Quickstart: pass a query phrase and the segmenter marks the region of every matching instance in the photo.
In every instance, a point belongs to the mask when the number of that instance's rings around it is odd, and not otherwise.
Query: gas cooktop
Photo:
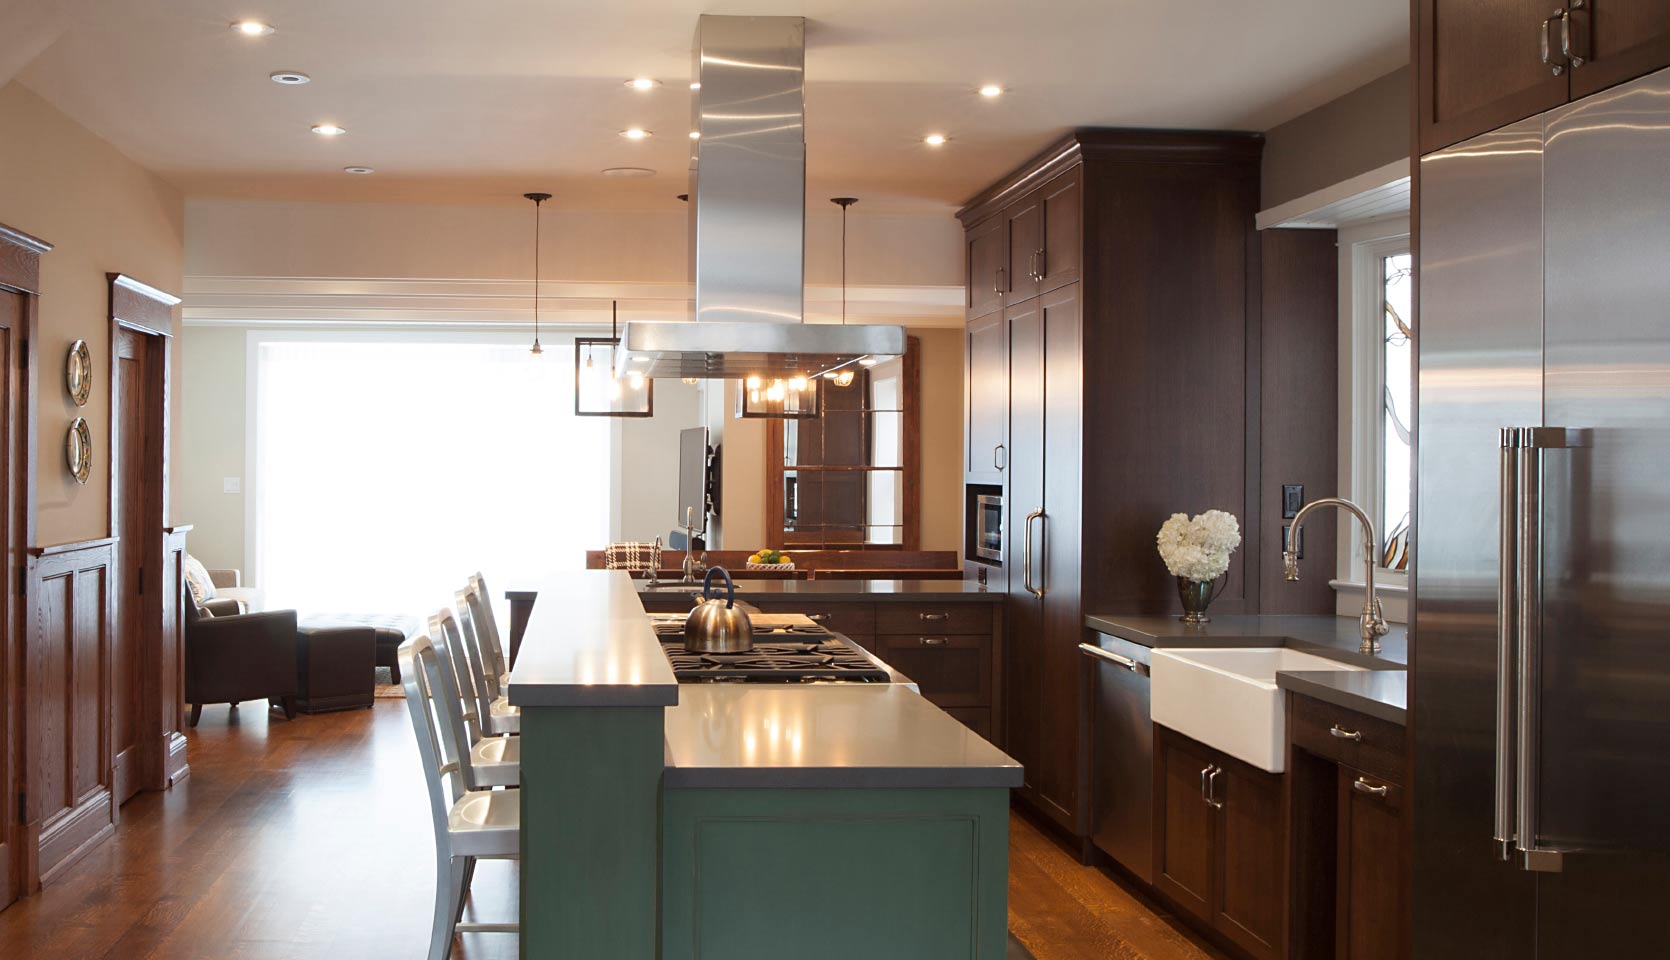
[[[890,682],[890,672],[849,639],[820,627],[797,627],[755,632],[753,649],[745,653],[721,654],[690,653],[683,648],[682,624],[656,622],[656,629],[678,682],[760,682],[785,683],[832,682]]]

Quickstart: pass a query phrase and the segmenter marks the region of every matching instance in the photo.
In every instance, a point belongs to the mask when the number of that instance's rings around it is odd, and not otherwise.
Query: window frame
[[[1358,504],[1376,523],[1376,535],[1383,539],[1388,531],[1378,529],[1383,509],[1385,316],[1382,258],[1412,252],[1412,239],[1407,216],[1382,219],[1341,229],[1338,235],[1340,276],[1339,367],[1340,402],[1339,483],[1343,496]],[[1362,539],[1359,524],[1338,524],[1334,586],[1340,614],[1355,616],[1361,610],[1363,588],[1361,563]],[[1388,618],[1401,620],[1408,583],[1408,573],[1376,565],[1376,590],[1387,600]]]

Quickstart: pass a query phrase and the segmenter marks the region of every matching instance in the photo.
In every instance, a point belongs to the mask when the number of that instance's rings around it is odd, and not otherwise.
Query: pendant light
[[[595,416],[637,418],[653,416],[653,380],[640,373],[630,371],[623,380],[615,375],[615,353],[620,344],[618,329],[618,301],[611,301],[611,335],[607,337],[575,338],[575,415],[580,416]]]
[[[535,279],[534,304],[534,336],[530,353],[538,358],[543,352],[539,337],[540,325],[539,312],[540,290],[540,228],[542,203],[552,198],[551,193],[531,192],[523,195],[527,199],[533,201],[536,213],[535,218],[534,269]]]
[[[847,318],[847,214],[849,207],[857,202],[857,198],[847,197],[832,198],[831,202],[840,206],[842,211],[841,270],[842,300],[842,325],[846,326]],[[826,376],[840,387],[850,386],[854,381],[854,371],[849,366]]]

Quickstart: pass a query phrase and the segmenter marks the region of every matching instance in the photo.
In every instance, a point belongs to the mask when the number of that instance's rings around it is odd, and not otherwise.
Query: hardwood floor
[[[62,880],[0,913],[0,956],[50,960],[192,960],[313,960],[317,958],[415,958],[425,953],[433,886],[432,832],[404,704],[380,699],[372,710],[272,720],[253,702],[231,722],[226,706],[208,708],[189,740],[191,776],[168,794],[142,793],[122,808],[117,835],[74,866]],[[1113,880],[1075,861],[1024,818],[1011,819],[1010,926],[1039,960],[1197,960],[1219,956],[1200,948]],[[515,917],[516,866],[509,863],[483,863],[477,872],[469,918],[487,922]],[[461,937],[454,958],[492,960],[516,956],[514,935],[474,934]]]

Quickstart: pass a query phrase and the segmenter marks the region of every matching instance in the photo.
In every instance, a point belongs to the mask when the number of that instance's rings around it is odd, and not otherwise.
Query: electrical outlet
[[[1282,519],[1293,519],[1305,503],[1303,484],[1283,484],[1282,489]]]
[[[1297,541],[1295,545],[1296,558],[1300,559],[1304,559],[1304,533],[1302,527],[1298,533]],[[1282,524],[1282,541],[1283,549],[1285,550],[1291,524]]]
[[[223,494],[241,494],[241,477],[223,477]]]

